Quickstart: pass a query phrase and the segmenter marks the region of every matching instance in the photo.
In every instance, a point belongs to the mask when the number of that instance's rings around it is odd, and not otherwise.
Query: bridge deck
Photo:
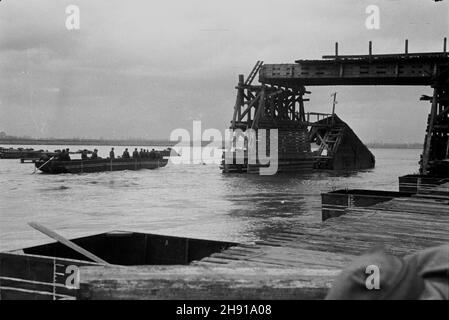
[[[400,54],[378,55],[344,56],[324,56],[324,60],[298,60],[292,64],[264,64],[260,70],[259,81],[265,84],[279,85],[290,87],[314,85],[312,86],[339,85],[403,85],[412,86],[416,85],[425,86],[433,84],[440,73],[449,69],[449,53],[424,53],[422,54]]]

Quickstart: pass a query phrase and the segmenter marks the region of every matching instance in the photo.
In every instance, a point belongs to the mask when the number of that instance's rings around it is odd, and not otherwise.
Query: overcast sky
[[[374,53],[403,52],[405,38],[409,39],[409,52],[442,51],[442,38],[448,35],[449,1],[437,2],[430,0],[275,0],[166,0],[162,1],[144,0],[117,1],[113,0],[2,0],[0,4],[0,130],[15,135],[28,135],[36,137],[89,137],[120,138],[135,137],[168,139],[171,131],[177,128],[192,129],[192,120],[203,120],[203,127],[223,130],[229,126],[235,100],[235,86],[239,72],[247,75],[258,59],[271,63],[290,63],[297,59],[317,58],[333,53],[335,40],[340,42],[340,54],[367,54],[369,40],[373,41]],[[418,100],[421,94],[431,94],[430,89],[422,87],[403,88],[389,87],[311,87],[311,101],[307,106],[308,111],[330,111],[330,92],[339,91],[337,112],[365,142],[423,142],[429,104]],[[369,30],[365,27],[366,7],[372,4],[380,7],[380,30]],[[70,3],[80,7],[80,30],[67,30],[65,9]]]

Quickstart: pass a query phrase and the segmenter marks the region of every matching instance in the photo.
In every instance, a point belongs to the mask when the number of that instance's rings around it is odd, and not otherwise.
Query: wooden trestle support
[[[301,85],[297,86],[291,85],[286,86],[264,83],[256,85],[251,84],[263,63],[259,60],[246,80],[243,75],[239,75],[239,81],[237,87],[237,96],[231,126],[233,136],[226,145],[221,168],[226,173],[259,173],[260,168],[272,165],[259,162],[260,155],[270,157],[270,132],[277,130],[277,151],[277,172],[293,171],[298,172],[310,172],[314,169],[361,169],[372,168],[375,162],[374,157],[353,132],[337,115],[312,112],[305,113],[304,102],[309,101],[307,97],[311,92]],[[252,147],[258,158],[250,162],[249,151]],[[311,151],[311,143],[315,143],[319,146],[318,150]],[[251,138],[250,131],[258,138]],[[238,143],[239,139],[244,142]]]
[[[421,157],[420,166],[420,174],[425,175],[449,177],[449,82],[449,69],[438,77],[436,82],[433,86],[433,97],[422,96],[420,100],[426,100],[431,102],[431,109],[429,114],[423,152]]]
[[[246,80],[243,75],[239,75],[239,81],[237,87],[237,95],[231,127],[235,134],[233,144],[240,133],[245,136],[243,145],[244,153],[244,159],[236,159],[238,152],[230,151],[233,147],[228,145],[228,151],[232,153],[232,163],[228,163],[223,159],[222,168],[224,172],[239,172],[258,173],[260,167],[268,166],[260,163],[259,158],[253,164],[248,159],[248,146],[251,146],[251,136],[245,135],[251,128],[257,136],[257,144],[253,144],[255,153],[262,152],[268,157],[270,156],[270,132],[277,128],[277,151],[278,171],[309,171],[313,169],[315,160],[311,151],[304,102],[310,100],[303,96],[311,93],[302,86],[288,88],[274,85],[253,85],[252,81],[262,65],[259,60]],[[263,138],[266,143],[265,150],[261,149],[261,129],[265,129]]]

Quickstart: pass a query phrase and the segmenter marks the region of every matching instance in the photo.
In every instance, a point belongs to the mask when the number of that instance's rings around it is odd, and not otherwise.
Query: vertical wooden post
[[[372,41],[369,41],[369,54],[371,60],[372,52]]]
[[[257,109],[255,113],[253,122],[252,123],[251,129],[258,129],[258,123],[260,118],[263,117],[264,113],[265,103],[265,89],[263,86],[260,93],[259,103]]]
[[[408,39],[406,39],[405,42],[405,54],[408,55]]]
[[[261,94],[259,104],[260,112],[260,116],[264,117],[265,115],[265,87],[263,87],[261,91]],[[259,117],[258,121],[260,119]]]
[[[239,101],[238,116],[240,122],[241,120],[241,108],[244,104],[244,91],[243,87],[244,83],[244,75],[240,74],[242,75],[239,75]]]
[[[436,117],[438,101],[438,87],[435,87],[434,90],[430,115],[428,124],[427,128],[427,132],[424,144],[424,148],[422,157],[421,168],[421,174],[427,174],[428,172],[428,165],[430,158],[430,149],[432,140],[434,123]]]
[[[303,101],[304,93],[305,89],[301,89],[298,93],[299,97],[298,102],[299,100],[299,120],[301,121],[305,121],[306,119],[304,104],[304,99]],[[307,115],[307,122],[309,122],[309,115]]]
[[[445,37],[444,39],[443,52],[446,53],[447,51],[447,38]]]
[[[299,95],[299,92],[293,92],[292,96],[290,97],[291,99],[291,106],[289,111],[290,113],[289,118],[294,121],[299,120],[299,110],[297,115],[296,113],[296,109],[297,97],[295,96]]]
[[[252,107],[248,104],[247,121],[247,129],[250,126],[252,118],[251,111]]]
[[[241,121],[240,120],[241,112],[241,107],[243,104],[243,99],[244,99],[243,95],[244,91],[243,87],[244,81],[244,75],[240,74],[238,78],[239,79],[238,84],[237,94],[236,101],[234,108],[234,112],[232,122],[232,128],[235,129],[236,121],[237,120]]]
[[[338,58],[338,46],[339,46],[337,41],[335,44],[335,58]]]
[[[335,121],[334,122],[335,116],[335,112],[336,102],[337,104],[336,100],[337,92],[333,93],[333,100],[332,115],[332,125],[334,125]]]

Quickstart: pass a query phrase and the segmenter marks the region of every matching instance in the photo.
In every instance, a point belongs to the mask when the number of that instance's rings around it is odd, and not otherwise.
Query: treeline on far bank
[[[420,143],[380,143],[376,142],[374,143],[368,143],[366,144],[368,148],[377,148],[396,149],[422,149],[424,144]]]
[[[7,145],[7,144],[22,145],[89,145],[120,146],[165,146],[172,147],[179,144],[177,141],[173,141],[161,139],[95,139],[61,138],[62,139],[54,138],[37,139],[35,138],[9,137],[0,138],[0,144]],[[393,143],[373,142],[366,144],[368,148],[378,148],[401,149],[419,149],[423,148],[423,143]],[[210,141],[203,141],[200,143],[204,146],[211,144]],[[187,141],[181,144],[184,145],[189,143]],[[217,145],[220,145],[218,141]]]

